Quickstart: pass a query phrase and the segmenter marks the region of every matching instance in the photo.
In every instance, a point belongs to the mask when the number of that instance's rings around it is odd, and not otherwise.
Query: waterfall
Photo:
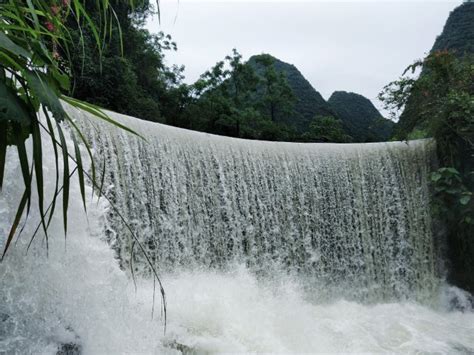
[[[474,313],[468,310],[472,301],[466,293],[443,283],[442,242],[433,232],[429,211],[428,174],[435,158],[433,141],[355,145],[270,143],[219,137],[142,121],[111,113],[112,117],[137,131],[143,138],[127,134],[74,109],[68,108],[92,144],[98,172],[106,161],[104,192],[136,233],[160,273],[168,298],[168,322],[165,336],[157,305],[153,319],[153,280],[139,250],[133,251],[130,235],[110,203],[93,195],[90,183],[86,188],[87,217],[84,213],[77,180],[71,182],[68,237],[64,239],[61,212],[51,220],[48,256],[41,230],[27,253],[28,242],[40,219],[34,200],[21,237],[17,238],[0,268],[0,354],[64,354],[78,348],[85,355],[105,354],[254,353],[308,353],[321,352],[470,353],[474,348]],[[0,195],[0,241],[3,245],[22,190],[21,170],[13,147],[8,149],[4,187]],[[54,193],[54,163],[52,146],[44,145],[45,197]],[[136,290],[129,274],[132,267],[137,280]],[[91,164],[84,153],[84,166]]]
[[[335,296],[365,301],[412,299],[425,300],[433,295],[441,277],[440,246],[432,231],[428,182],[434,158],[434,142],[429,140],[365,144],[303,144],[254,141],[223,137],[180,129],[117,115],[112,116],[144,137],[139,138],[120,130],[93,124],[83,115],[82,124],[93,147],[98,161],[105,159],[108,167],[105,178],[109,190],[108,195],[136,231],[158,268],[168,270],[184,267],[189,268],[221,269],[240,262],[261,275],[283,270],[305,279],[310,285],[318,285],[318,299],[331,299]],[[119,217],[110,213],[108,233],[126,270],[131,258],[131,239]],[[143,267],[143,257],[138,253],[133,253],[134,265]]]

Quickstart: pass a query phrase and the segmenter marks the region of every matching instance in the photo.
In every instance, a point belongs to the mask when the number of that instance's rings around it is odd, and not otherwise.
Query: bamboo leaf
[[[109,116],[100,108],[97,106],[87,103],[81,101],[64,95],[62,95],[61,98],[62,99],[71,105],[75,107],[83,110],[115,126],[135,135],[145,140],[145,138],[133,130],[129,128],[114,120]]]
[[[59,162],[58,152],[55,134],[49,114],[47,110],[43,106],[43,111],[45,115],[48,128],[48,132],[51,137],[53,147],[55,163],[55,186],[53,198],[50,207],[51,205],[47,226],[49,227],[50,224],[55,211],[57,194],[58,194],[59,178]]]
[[[81,154],[80,150],[79,145],[75,136],[74,132],[71,132],[71,136],[73,140],[75,152],[75,157],[78,170],[78,175],[80,188],[81,196],[83,203],[84,210],[87,211],[86,207],[85,196],[84,170],[83,167]]]
[[[64,233],[66,237],[67,231],[67,214],[69,198],[69,184],[70,180],[69,175],[69,162],[68,151],[64,134],[61,127],[59,122],[57,122],[58,134],[61,143],[63,162],[63,219]]]
[[[25,187],[25,190],[27,194],[28,206],[27,210],[29,211],[30,206],[31,188],[31,174],[29,170],[28,156],[27,155],[26,149],[22,135],[22,131],[19,125],[15,124],[13,127],[13,131],[15,142],[17,148],[19,160]]]
[[[6,155],[7,141],[7,124],[4,122],[0,121],[0,192],[1,192],[3,184],[4,172],[6,160],[5,162]]]
[[[105,179],[106,167],[106,162],[104,157],[103,162],[101,174],[101,179],[98,192],[98,198],[99,200],[103,193],[103,188]]]
[[[13,222],[8,236],[6,242],[2,257],[2,262],[4,258],[13,238],[20,221],[22,215],[25,209],[26,203],[29,198],[26,189],[25,189],[16,213],[15,218]]]
[[[48,240],[47,225],[45,220],[44,205],[44,181],[43,177],[42,152],[42,143],[41,136],[38,123],[34,122],[32,129],[33,155],[34,168],[36,179],[37,192],[38,196],[38,206],[40,214],[41,221],[45,235],[48,249]]]
[[[15,90],[4,82],[5,81],[0,81],[0,121],[9,122],[15,122],[23,126],[29,126],[34,119],[30,113],[26,104],[23,100],[19,98]]]
[[[81,139],[85,146],[87,151],[90,158],[92,175],[92,179],[95,183],[96,177],[96,175],[95,160],[89,145],[82,132],[72,119],[68,116],[68,121],[73,127]],[[95,186],[93,184],[93,188],[92,189],[94,193]]]
[[[46,75],[36,70],[32,71],[28,70],[26,73],[26,78],[31,90],[41,103],[49,109],[52,113],[54,118],[60,121],[66,119],[67,114],[61,104],[58,97],[58,93],[54,90],[48,80]]]
[[[0,33],[0,48],[16,55],[21,56],[22,56],[27,59],[31,57],[31,54],[26,50],[22,47],[14,43],[5,33],[1,32]]]

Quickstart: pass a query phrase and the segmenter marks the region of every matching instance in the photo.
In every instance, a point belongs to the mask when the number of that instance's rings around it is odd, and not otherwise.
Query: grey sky
[[[246,60],[253,54],[269,53],[286,62],[294,64],[320,93],[327,99],[334,90],[354,91],[367,96],[379,107],[376,97],[384,85],[400,76],[404,68],[430,50],[436,37],[440,34],[449,12],[463,1],[400,1],[396,2],[380,1],[277,1],[215,1],[179,0],[161,0],[161,24],[154,18],[147,27],[153,32],[161,30],[172,35],[178,46],[178,53],[166,55],[169,64],[185,64],[186,82],[192,83],[206,70],[222,59],[236,47]]]

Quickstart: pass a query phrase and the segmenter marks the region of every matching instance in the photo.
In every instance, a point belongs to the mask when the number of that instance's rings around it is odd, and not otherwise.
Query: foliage
[[[437,39],[433,47],[432,52],[447,50],[453,52],[458,56],[462,56],[465,54],[470,54],[474,53],[474,3],[470,2],[466,2],[461,5],[452,11],[446,23],[442,33]]]
[[[190,100],[180,118],[180,126],[216,134],[255,139],[278,140],[290,140],[293,135],[293,131],[282,123],[273,120],[277,114],[284,112],[289,105],[288,101],[292,98],[290,90],[283,78],[278,76],[275,78],[272,74],[268,74],[266,78],[258,76],[253,67],[242,61],[242,57],[234,48],[232,55],[228,56],[202,75],[198,81],[190,87]],[[273,106],[273,117],[271,110]]]
[[[437,170],[431,174],[431,180],[433,184],[436,198],[434,202],[435,213],[450,220],[457,220],[461,223],[467,225],[474,224],[474,220],[473,216],[474,210],[474,200],[472,197],[472,192],[464,185],[462,177],[459,171],[451,167],[445,167]],[[459,206],[453,210],[452,206]]]
[[[328,101],[341,120],[346,134],[351,136],[354,142],[368,142],[387,141],[391,137],[394,123],[390,120],[384,118],[370,100],[361,95],[342,91],[336,91],[331,96]]]
[[[81,29],[71,18],[68,22],[73,41],[78,44],[71,48],[72,73],[74,78],[74,97],[122,113],[152,121],[166,122],[165,116],[172,123],[182,107],[183,92],[186,93],[186,86],[181,83],[183,67],[175,66],[168,67],[164,61],[164,52],[169,51],[177,51],[177,46],[170,36],[163,33],[151,34],[148,30],[144,29],[145,19],[152,11],[152,5],[147,1],[143,0],[137,3],[120,2],[114,7],[117,21],[111,24],[111,32],[117,34],[100,53],[94,42],[94,33],[89,29]],[[88,10],[92,21],[100,21],[102,15],[96,7],[91,6]]]
[[[398,138],[406,139],[413,131],[424,132],[436,139],[440,169],[431,175],[435,191],[435,211],[438,217],[444,220],[448,228],[449,240],[452,245],[451,252],[455,254],[452,259],[455,264],[455,280],[474,291],[474,241],[472,237],[474,233],[474,211],[471,197],[474,190],[474,56],[458,57],[447,50],[430,54],[424,61],[417,61],[406,70],[413,72],[422,67],[423,71],[418,80],[405,77],[387,86],[381,96],[387,108],[397,110],[405,108],[397,128]],[[469,255],[461,257],[460,253]]]
[[[92,114],[96,117],[132,133],[130,129],[113,120],[98,107],[66,96],[71,92],[70,76],[72,72],[72,52],[77,44],[83,42],[84,36],[74,37],[69,24],[74,23],[81,33],[87,30],[91,35],[89,40],[101,58],[105,44],[113,34],[113,28],[120,28],[115,11],[108,0],[96,0],[88,2],[77,0],[5,0],[0,3],[0,190],[3,182],[7,145],[15,145],[17,150],[25,188],[5,244],[2,260],[5,256],[17,231],[21,218],[25,211],[27,219],[31,208],[32,184],[35,179],[41,221],[30,241],[35,238],[37,230],[42,227],[48,248],[48,228],[55,212],[58,196],[62,193],[62,206],[64,233],[67,234],[70,178],[77,172],[82,201],[86,210],[85,179],[89,178],[94,189],[101,195],[103,187],[96,183],[95,163],[90,148],[81,131],[63,107],[62,101]],[[41,131],[46,132],[53,147],[56,171],[54,194],[48,207],[45,202],[43,168],[43,143]],[[91,172],[85,171],[79,143],[84,144],[91,161]],[[73,144],[74,152],[68,151],[64,129],[66,124],[69,128]],[[158,280],[163,301],[165,296],[163,288],[153,265],[149,263],[155,278]],[[92,6],[100,16],[100,20],[92,19],[87,11]],[[26,139],[31,136],[32,156],[27,155]],[[131,229],[130,233],[144,253],[145,252]],[[70,158],[76,165],[72,170],[69,164]],[[166,322],[166,302],[162,304]],[[117,3],[122,4],[125,0]]]
[[[295,100],[296,99],[288,83],[284,72],[275,70],[275,59],[268,55],[262,55],[256,58],[256,62],[262,65],[263,69],[261,82],[261,89],[263,92],[263,96],[261,104],[261,110],[264,115],[269,115],[271,122],[281,122],[287,120],[294,113],[293,109]]]
[[[340,121],[331,116],[323,117],[325,116],[317,116],[311,123],[308,131],[302,135],[302,140],[309,142],[333,142],[338,143],[347,142],[351,140],[351,138],[345,132]]]
[[[284,75],[288,85],[292,92],[294,97],[290,115],[284,115],[280,118],[280,122],[287,125],[300,134],[308,130],[310,124],[316,116],[329,116],[338,117],[328,103],[324,99],[312,86],[295,66],[284,62],[267,54],[260,55],[252,56],[248,61],[248,65],[252,66],[256,71],[258,75],[262,77],[265,71],[265,66],[261,64],[270,58],[273,62],[273,67],[276,72]]]
[[[36,186],[38,193],[38,206],[41,216],[41,224],[48,240],[47,230],[55,209],[59,185],[59,155],[62,155],[64,171],[63,180],[64,191],[63,198],[64,230],[67,231],[67,215],[69,183],[69,170],[67,161],[70,155],[64,142],[64,136],[60,122],[67,121],[73,128],[73,136],[75,144],[75,157],[83,201],[85,201],[84,190],[84,173],[76,137],[84,142],[82,134],[63,108],[59,100],[60,98],[74,106],[80,107],[107,121],[111,121],[109,117],[95,107],[67,98],[64,94],[70,89],[69,76],[64,64],[66,60],[59,56],[59,47],[65,54],[69,53],[69,30],[64,24],[65,17],[73,16],[80,26],[84,21],[95,35],[96,46],[100,44],[99,30],[90,20],[79,0],[46,3],[38,0],[18,1],[11,0],[0,5],[1,18],[0,27],[0,90],[2,94],[0,123],[3,136],[0,145],[0,177],[2,177],[5,164],[5,153],[7,145],[14,144],[17,148],[25,186],[25,192],[20,202],[17,214],[6,242],[5,254],[14,236],[20,217],[25,209],[29,212],[31,199],[31,186],[34,174],[36,178]],[[55,192],[48,219],[44,207],[41,129],[48,131],[55,150],[57,173]],[[25,140],[30,134],[32,136],[33,158],[31,170],[26,151]],[[108,15],[108,6],[106,2],[97,1],[97,6],[104,16]],[[47,127],[40,121],[39,114],[40,110],[44,113]],[[92,171],[95,179],[95,170],[93,165]]]

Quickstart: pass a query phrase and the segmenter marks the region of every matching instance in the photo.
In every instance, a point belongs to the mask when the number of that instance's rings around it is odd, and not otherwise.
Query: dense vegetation
[[[375,107],[370,100],[361,95],[354,93],[350,93],[342,91],[338,91],[332,94],[328,101],[336,113],[341,119],[345,132],[351,136],[355,142],[367,142],[386,141],[390,139],[394,123],[391,120],[385,119]]]
[[[468,3],[465,3],[453,10],[448,19],[441,35],[437,38],[433,47],[432,52],[447,50],[455,52],[459,57],[466,53],[474,53],[474,40],[473,42],[474,34],[474,5],[473,1]]]
[[[74,79],[74,97],[111,110],[154,121],[165,122],[165,116],[174,116],[181,106],[179,101],[184,89],[186,94],[186,87],[180,85],[181,75],[183,68],[175,66],[169,67],[164,64],[164,52],[176,50],[176,45],[169,36],[162,33],[152,34],[143,28],[146,19],[153,11],[152,4],[147,0],[143,0],[132,5],[127,1],[117,1],[114,7],[118,22],[112,23],[112,30],[115,34],[103,49],[100,56],[94,42],[94,33],[89,30],[80,29],[72,18],[67,19],[75,45],[71,51],[72,69],[72,75]],[[100,22],[102,17],[98,8],[91,2],[86,8],[93,21]]]
[[[85,179],[89,178],[94,192],[110,201],[103,193],[102,187],[96,178],[95,159],[86,139],[60,100],[90,113],[96,117],[131,133],[135,132],[113,120],[97,106],[69,97],[72,91],[71,77],[77,77],[75,70],[84,68],[85,59],[80,66],[74,66],[74,52],[81,47],[85,58],[85,43],[96,54],[98,62],[102,63],[105,44],[116,35],[121,48],[123,44],[118,16],[109,0],[97,0],[86,3],[79,0],[5,0],[0,2],[0,191],[3,183],[7,145],[16,147],[25,191],[19,201],[10,201],[19,205],[8,234],[1,260],[6,256],[14,237],[19,237],[23,228],[18,228],[23,217],[24,224],[28,218],[33,199],[33,184],[36,189],[37,205],[40,221],[30,240],[30,246],[39,230],[43,231],[48,251],[48,229],[56,210],[57,198],[62,194],[62,215],[65,237],[67,233],[69,197],[71,178],[76,173],[83,205],[86,212]],[[43,175],[43,149],[47,143],[52,145],[55,163],[54,192],[49,202],[43,188],[47,181]],[[153,274],[153,280],[158,282],[163,302],[162,309],[166,327],[166,303],[164,290],[155,268],[151,262],[145,249],[128,223],[124,220],[129,232],[129,236],[144,255]],[[122,7],[129,8],[143,4],[144,9],[150,7],[145,3],[129,0],[113,2],[119,12]],[[90,157],[90,171],[85,170],[79,141]],[[71,152],[66,141],[66,134],[70,135],[74,152]],[[26,150],[28,137],[31,142],[31,155]],[[122,216],[112,202],[111,207],[118,215]]]
[[[433,213],[447,228],[449,252],[451,267],[451,281],[464,288],[474,291],[474,163],[474,57],[466,56],[459,58],[447,51],[431,53],[424,61],[419,61],[410,67],[413,71],[423,66],[424,72],[417,81],[409,77],[404,77],[388,86],[382,96],[388,108],[398,110],[409,105],[404,114],[406,118],[398,132],[400,138],[407,139],[411,137],[432,137],[436,138],[439,164],[439,169],[435,170],[431,176],[434,194]]]
[[[295,66],[284,62],[267,54],[252,56],[247,63],[256,70],[259,75],[263,75],[265,69],[262,63],[262,58],[267,58],[267,60],[273,61],[274,70],[278,73],[282,74],[287,81],[295,98],[293,105],[293,113],[280,118],[281,122],[293,127],[298,133],[304,133],[309,127],[316,116],[329,116],[336,117],[336,116],[329,104],[324,99],[319,92],[316,91]]]
[[[74,88],[74,97],[122,113],[153,121],[206,132],[243,138],[288,141],[327,141],[340,142],[353,141],[350,131],[346,129],[340,134],[335,134],[342,122],[334,110],[293,65],[285,63],[267,54],[252,56],[246,64],[239,53],[235,50],[223,60],[218,62],[195,83],[189,86],[183,83],[183,67],[166,65],[164,59],[167,51],[177,50],[177,46],[168,35],[161,33],[153,35],[144,28],[145,19],[153,11],[150,2],[144,1],[138,6],[132,7],[122,1],[115,11],[120,25],[112,24],[113,32],[121,32],[123,39],[123,49],[119,40],[112,40],[100,55],[94,44],[94,33],[84,28],[81,32],[72,20],[70,24],[74,38],[82,36],[82,41],[74,40],[79,44],[72,49]],[[92,19],[99,20],[102,14],[92,5],[88,10]],[[371,140],[384,140],[384,135],[372,136]],[[321,131],[315,135],[315,127]]]
[[[432,137],[436,138],[439,164],[439,170],[433,172],[432,179],[434,194],[433,212],[438,219],[444,222],[447,229],[449,258],[451,263],[450,274],[451,281],[464,288],[474,291],[474,205],[473,197],[474,187],[474,3],[464,3],[451,13],[442,33],[437,39],[429,56],[424,61],[418,61],[408,68],[405,74],[411,71],[411,75],[405,75],[399,80],[386,87],[381,97],[392,112],[402,112],[395,129],[396,138],[401,139]],[[419,78],[415,79],[412,74],[421,71]]]

